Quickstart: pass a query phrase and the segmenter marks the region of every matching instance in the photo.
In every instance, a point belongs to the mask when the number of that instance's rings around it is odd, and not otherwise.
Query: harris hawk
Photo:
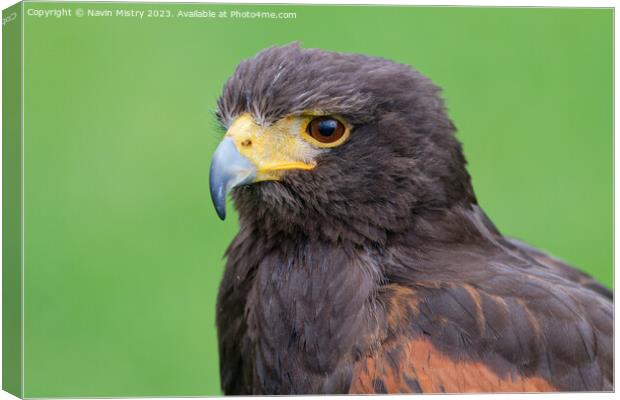
[[[477,203],[461,146],[436,85],[408,66],[375,57],[305,49],[294,44],[266,49],[240,64],[224,86],[216,114],[226,133],[212,157],[210,176],[211,195],[218,215],[224,219],[226,195],[230,192],[239,215],[239,232],[226,252],[227,264],[218,295],[217,312],[221,382],[225,395],[270,394],[470,392],[604,391],[613,389],[612,319],[612,293],[584,273],[523,243],[502,235]]]

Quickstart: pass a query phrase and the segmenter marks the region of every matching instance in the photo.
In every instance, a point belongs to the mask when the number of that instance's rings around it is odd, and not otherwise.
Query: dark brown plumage
[[[249,115],[259,138],[276,122],[312,110],[322,115],[334,115],[350,124],[350,137],[337,147],[313,149],[312,168],[286,170],[273,179],[258,179],[260,168],[236,177],[234,186],[218,180],[229,153],[249,166],[240,146],[258,146],[247,138],[234,149],[230,142],[212,169],[211,182],[218,213],[223,216],[222,197],[230,188],[239,216],[240,231],[226,253],[228,262],[219,292],[217,316],[222,387],[227,394],[367,393],[612,390],[612,295],[607,289],[575,269],[517,241],[502,236],[478,205],[465,166],[465,159],[436,86],[409,67],[378,58],[287,46],[270,48],[241,63],[224,88],[217,116],[227,130],[240,115]]]

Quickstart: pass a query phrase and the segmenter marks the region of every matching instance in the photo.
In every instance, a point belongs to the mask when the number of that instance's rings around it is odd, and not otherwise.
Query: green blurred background
[[[310,6],[94,4],[26,3],[25,9],[104,9],[215,10],[254,10],[297,13],[296,20],[87,17],[43,18],[25,16],[25,397],[95,396],[220,395],[215,326],[215,299],[224,264],[222,254],[238,228],[234,213],[224,222],[219,221],[211,205],[208,189],[209,158],[220,138],[212,112],[221,87],[238,62],[269,46],[300,40],[303,46],[376,55],[410,64],[443,87],[449,111],[460,132],[479,201],[502,232],[524,240],[584,269],[610,287],[612,283],[612,9],[454,8]]]

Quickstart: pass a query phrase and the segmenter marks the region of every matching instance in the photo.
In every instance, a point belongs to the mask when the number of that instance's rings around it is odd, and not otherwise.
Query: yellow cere
[[[257,171],[256,182],[268,180],[279,180],[282,171],[295,169],[310,170],[316,166],[315,158],[322,152],[322,148],[340,144],[347,139],[349,128],[342,138],[335,143],[326,144],[318,142],[306,133],[307,124],[317,115],[293,115],[285,117],[270,125],[264,126],[257,124],[249,113],[245,113],[234,119],[225,136],[232,138],[238,151],[255,165]]]

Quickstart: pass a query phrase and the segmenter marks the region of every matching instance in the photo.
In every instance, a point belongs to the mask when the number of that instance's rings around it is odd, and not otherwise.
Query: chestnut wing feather
[[[403,274],[391,278],[400,282],[385,286],[382,295],[386,306],[388,327],[386,338],[377,351],[356,362],[350,393],[439,392],[504,392],[613,390],[612,305],[602,287],[585,275],[564,264],[544,265],[547,256],[539,252],[533,253],[523,246],[491,256],[465,252],[445,256],[441,273],[417,266],[407,269],[415,272],[415,280]]]

